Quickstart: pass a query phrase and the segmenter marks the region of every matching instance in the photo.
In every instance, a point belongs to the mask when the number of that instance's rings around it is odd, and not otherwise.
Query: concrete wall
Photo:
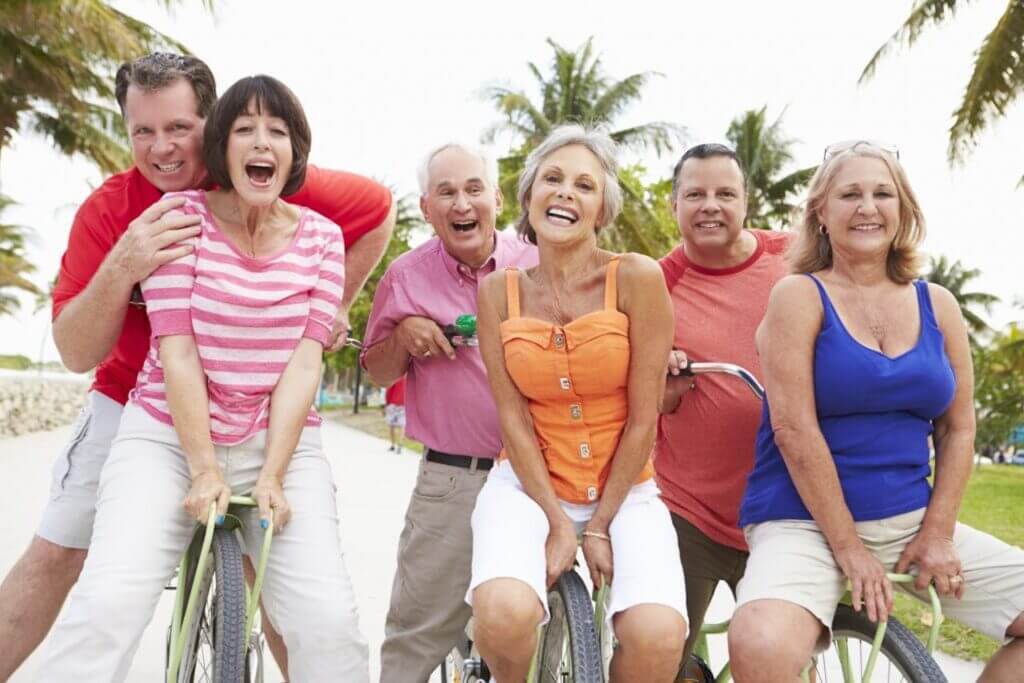
[[[60,376],[48,375],[40,376],[32,372],[18,373],[9,373],[0,374],[0,438],[25,434],[32,432],[51,429],[73,422],[82,406],[89,387],[89,379],[74,375]]]

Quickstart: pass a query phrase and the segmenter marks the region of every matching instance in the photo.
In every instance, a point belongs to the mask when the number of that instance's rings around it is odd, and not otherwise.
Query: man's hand
[[[185,200],[182,196],[156,202],[133,221],[111,251],[110,258],[133,284],[142,281],[160,266],[186,255],[192,250],[191,244],[178,244],[183,240],[197,236],[202,231],[199,225],[201,218],[197,215],[180,213],[174,210],[184,205]]]
[[[348,341],[348,336],[350,329],[350,323],[347,307],[341,305],[335,318],[331,334],[327,346],[326,351],[333,352],[342,349]]]
[[[415,358],[429,358],[444,355],[451,359],[455,359],[455,352],[437,323],[428,318],[417,316],[408,316],[395,329],[394,334],[398,344],[410,355]]]

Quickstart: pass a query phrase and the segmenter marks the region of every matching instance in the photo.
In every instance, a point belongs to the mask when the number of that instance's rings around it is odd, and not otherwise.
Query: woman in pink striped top
[[[152,329],[152,342],[101,478],[95,530],[88,558],[65,614],[53,634],[53,659],[90,663],[86,680],[123,680],[143,629],[196,524],[206,522],[210,504],[215,503],[221,523],[232,491],[250,492],[260,505],[244,528],[247,548],[256,551],[271,514],[277,531],[264,582],[263,603],[288,648],[288,680],[368,681],[367,645],[359,629],[352,586],[342,560],[332,473],[322,451],[318,417],[311,406],[319,382],[322,350],[327,343],[343,290],[343,240],[338,227],[315,212],[280,200],[302,185],[310,143],[309,126],[297,98],[283,84],[265,75],[239,80],[218,102],[204,128],[204,154],[210,178],[220,189],[173,193],[185,200],[181,212],[200,215],[202,232],[191,242],[188,254],[156,270],[142,285]]]

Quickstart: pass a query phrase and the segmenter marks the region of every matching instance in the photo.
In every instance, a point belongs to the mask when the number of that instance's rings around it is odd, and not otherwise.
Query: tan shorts
[[[737,605],[761,599],[779,599],[794,603],[808,609],[826,628],[831,625],[837,604],[847,589],[847,583],[818,525],[814,521],[784,520],[751,525],[744,529],[750,552],[745,574],[738,586]],[[958,522],[954,532],[954,543],[961,561],[965,583],[962,600],[947,595],[940,599],[945,615],[1000,641],[1006,639],[1006,630],[1024,610],[1024,551]],[[855,523],[858,533],[868,549],[891,571],[904,549],[918,533],[926,508],[880,520]],[[907,589],[905,583],[899,587],[925,602],[928,596]]]

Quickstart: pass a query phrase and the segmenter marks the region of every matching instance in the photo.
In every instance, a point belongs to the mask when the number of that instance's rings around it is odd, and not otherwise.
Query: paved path
[[[324,441],[338,487],[343,545],[357,595],[362,628],[370,643],[372,681],[377,679],[379,650],[395,564],[395,551],[405,509],[416,474],[417,462],[415,454],[396,455],[388,452],[386,442],[335,423],[324,422]],[[0,441],[0,481],[5,483],[4,497],[0,497],[0,577],[4,577],[30,540],[47,497],[51,463],[68,438],[69,427]],[[162,600],[152,623],[145,633],[128,680],[132,683],[150,683],[162,677],[166,626],[170,620],[171,597],[168,592]],[[940,661],[951,681],[975,681],[981,666],[945,657]],[[713,621],[727,618],[733,607],[727,590],[719,590],[708,616]],[[11,679],[11,683],[29,683],[39,660],[36,655]],[[712,638],[712,660],[725,661],[724,637]],[[283,680],[274,668],[265,679],[270,683]]]

